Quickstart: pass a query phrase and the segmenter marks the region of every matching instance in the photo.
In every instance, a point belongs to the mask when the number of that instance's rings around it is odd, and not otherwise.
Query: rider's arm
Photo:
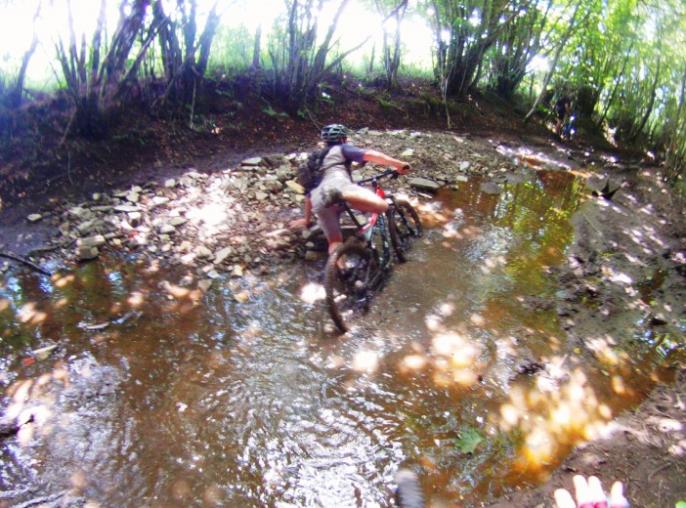
[[[406,174],[410,168],[410,164],[406,162],[390,157],[383,153],[375,150],[365,150],[364,157],[364,161],[366,161],[382,165],[391,166],[395,168],[400,174]]]
[[[311,200],[309,196],[305,196],[304,207],[304,218],[306,227],[308,227],[313,224],[312,223],[312,204]]]
[[[312,205],[310,197],[306,195],[304,203],[304,217],[299,219],[294,220],[290,222],[289,227],[292,229],[298,229],[307,228],[311,226],[313,222],[312,217]]]

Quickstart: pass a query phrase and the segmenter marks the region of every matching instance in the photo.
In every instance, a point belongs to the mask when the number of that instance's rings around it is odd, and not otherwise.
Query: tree
[[[527,114],[524,119],[526,121],[534,114],[538,106],[547,92],[548,84],[554,73],[561,54],[576,27],[579,12],[582,4],[580,2],[575,5],[574,11],[557,45],[553,59],[551,63],[549,71],[546,74],[541,87],[541,90],[538,96],[530,110]]]
[[[100,11],[96,27],[89,46],[84,33],[78,46],[74,29],[71,1],[66,0],[69,30],[69,40],[66,44],[62,38],[56,42],[56,54],[61,67],[66,89],[72,99],[75,109],[72,121],[78,133],[88,137],[101,137],[106,132],[106,122],[103,114],[105,109],[111,105],[115,97],[121,97],[136,74],[145,54],[153,40],[158,25],[148,22],[147,10],[151,0],[123,0],[120,4],[118,25],[112,37],[106,43],[106,51],[101,58],[105,34],[106,16],[106,0],[100,0]],[[130,57],[139,35],[142,35],[142,41],[134,58],[130,62]]]
[[[377,10],[382,16],[388,20],[393,20],[392,28],[391,30],[388,23],[383,23],[383,43],[382,47],[383,65],[385,73],[386,85],[389,90],[397,86],[398,75],[401,59],[401,23],[407,11],[407,2],[403,2],[397,5],[393,1],[383,0],[374,0]]]
[[[212,43],[220,20],[217,10],[218,0],[213,3],[208,13],[204,28],[198,36],[197,15],[197,0],[176,0],[176,4],[172,12],[166,14],[162,0],[156,0],[153,5],[153,14],[156,24],[160,26],[158,40],[161,51],[161,59],[167,85],[163,100],[177,100],[187,103],[192,101],[198,86],[202,81],[206,72]]]
[[[432,0],[429,6],[433,21],[433,27],[436,43],[436,56],[435,65],[436,73],[442,83],[441,87],[446,96],[463,96],[473,87],[478,79],[485,53],[493,45],[504,30],[522,13],[531,6],[531,2],[526,0],[471,0],[467,1],[453,0]]]
[[[526,74],[528,66],[534,57],[538,55],[542,47],[550,44],[550,36],[554,26],[548,20],[554,0],[548,0],[542,11],[540,5],[536,5],[515,18],[512,23],[505,28],[497,39],[494,46],[494,55],[492,59],[492,72],[491,81],[496,92],[505,99],[510,99]]]

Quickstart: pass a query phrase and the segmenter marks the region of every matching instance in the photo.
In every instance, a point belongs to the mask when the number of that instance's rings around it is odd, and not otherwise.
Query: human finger
[[[629,508],[629,502],[625,497],[623,493],[623,485],[621,481],[616,481],[612,486],[611,490],[610,499],[610,508]]]
[[[579,507],[588,508],[592,508],[593,504],[593,501],[590,495],[589,487],[587,481],[585,477],[580,475],[575,475],[573,478],[573,482],[575,489],[576,499]],[[583,505],[589,505],[587,507]]]
[[[588,488],[590,499],[594,504],[594,508],[607,508],[607,500],[600,481],[596,476],[591,476],[588,480]]]
[[[556,502],[557,508],[576,508],[576,504],[571,495],[566,489],[556,489],[554,495],[554,496]]]

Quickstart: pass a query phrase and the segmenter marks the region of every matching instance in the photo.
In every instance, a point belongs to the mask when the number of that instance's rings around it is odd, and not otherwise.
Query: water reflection
[[[541,173],[520,183],[505,184],[499,194],[481,192],[481,181],[472,181],[424,206],[424,219],[435,227],[414,250],[410,262],[397,268],[390,283],[352,333],[337,340],[323,331],[319,266],[296,265],[268,280],[249,276],[219,280],[208,290],[189,272],[111,259],[85,265],[76,272],[47,278],[25,273],[10,275],[0,289],[3,408],[8,415],[28,421],[17,436],[2,442],[0,486],[2,498],[18,504],[48,493],[113,506],[388,506],[393,472],[404,462],[421,468],[424,486],[433,499],[469,503],[487,500],[505,489],[543,478],[578,439],[591,437],[619,410],[637,402],[659,377],[647,379],[637,373],[650,373],[660,356],[656,349],[625,354],[614,337],[595,337],[585,352],[567,341],[553,304],[557,288],[549,270],[561,261],[573,235],[569,219],[581,200],[579,184],[567,173]],[[34,353],[43,344],[60,346],[44,355]]]

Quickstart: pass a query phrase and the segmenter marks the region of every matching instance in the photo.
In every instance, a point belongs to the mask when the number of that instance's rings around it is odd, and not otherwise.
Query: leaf
[[[686,508],[686,501],[682,500],[681,500],[676,503],[675,508]]]
[[[461,431],[457,440],[456,445],[462,453],[469,454],[473,453],[481,442],[484,441],[484,437],[479,432],[479,431],[471,427],[468,427]]]

